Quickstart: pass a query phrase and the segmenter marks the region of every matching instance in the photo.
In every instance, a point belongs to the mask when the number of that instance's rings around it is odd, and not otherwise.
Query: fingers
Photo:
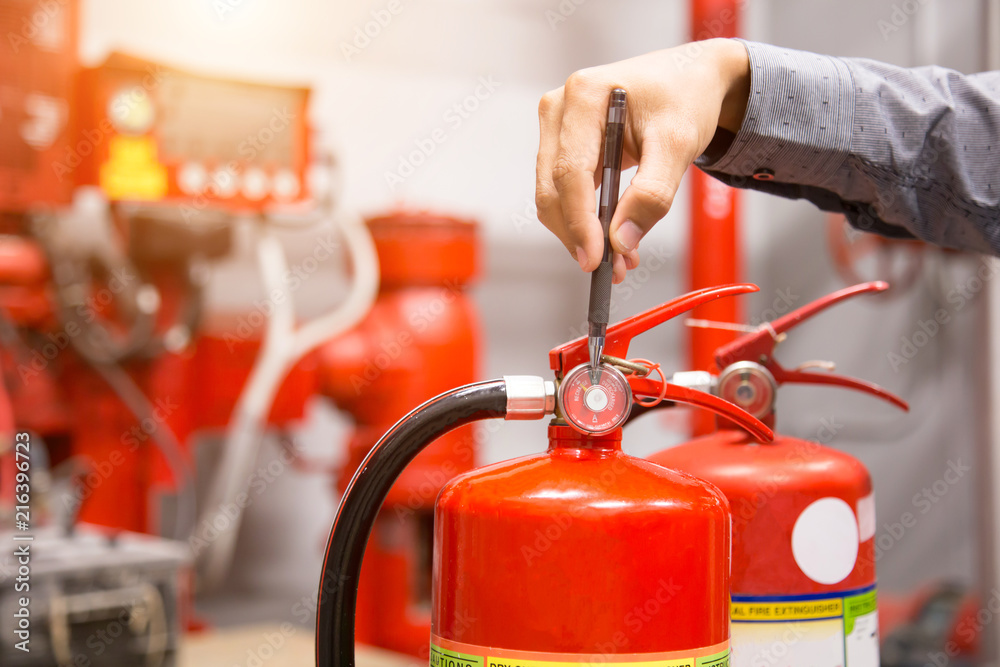
[[[538,108],[540,139],[536,165],[536,187],[535,202],[539,220],[562,241],[572,256],[577,260],[577,244],[567,235],[558,193],[552,179],[553,167],[558,154],[560,129],[562,122],[563,98],[563,89],[561,88],[543,95]],[[581,267],[585,264],[586,257],[584,253]]]
[[[638,250],[633,250],[623,255],[626,267],[629,270],[633,270],[639,266],[640,260]]]
[[[539,220],[560,239],[583,270],[592,271],[597,265],[603,252],[603,235],[594,208],[594,166],[589,173],[582,172],[574,167],[576,158],[566,158],[563,150],[561,129],[564,124],[565,92],[562,88],[546,94],[539,104],[540,143],[536,166],[536,207]],[[567,219],[566,210],[572,211],[572,216]]]
[[[671,156],[670,145],[665,134],[652,132],[643,139],[638,169],[631,182],[622,195],[610,227],[612,246],[616,252],[632,256],[632,260],[638,265],[638,256],[635,252],[640,240],[669,211],[681,179],[688,165],[684,157]]]
[[[607,85],[595,81],[579,71],[569,78],[564,89],[564,105],[559,137],[558,153],[552,168],[552,179],[558,195],[567,236],[579,248],[583,248],[587,256],[584,270],[593,270],[599,264],[603,251],[603,235],[595,207],[595,174],[598,170],[603,141],[604,126],[609,92]]]
[[[583,270],[591,271],[597,267],[603,252],[603,236],[596,211],[595,190],[600,181],[600,163],[607,103],[611,79],[583,70],[571,76],[564,87],[546,94],[539,104],[540,143],[536,167],[536,202],[539,220],[558,237]],[[670,209],[680,181],[690,161],[691,147],[698,137],[687,135],[686,125],[675,118],[664,120],[634,116],[630,119],[633,145],[626,150],[623,168],[627,168],[638,152],[638,169],[628,188],[623,193],[610,228],[612,247],[619,256],[615,259],[615,281],[619,283],[627,271],[639,266],[639,257],[636,248],[643,237]]]
[[[616,253],[613,257],[613,275],[612,280],[613,284],[620,284],[624,279],[627,271],[625,257]]]

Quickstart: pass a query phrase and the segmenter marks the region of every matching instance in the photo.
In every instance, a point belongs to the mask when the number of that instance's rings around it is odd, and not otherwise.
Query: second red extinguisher
[[[814,442],[776,433],[772,443],[760,444],[740,429],[720,422],[719,431],[650,456],[650,460],[673,469],[687,472],[718,486],[729,499],[733,516],[732,555],[732,664],[736,667],[777,664],[793,667],[878,667],[879,655],[875,555],[875,506],[870,474],[856,458]],[[825,372],[783,368],[774,358],[774,349],[787,330],[832,305],[853,296],[888,289],[887,283],[875,282],[840,290],[764,325],[715,351],[720,374],[712,380],[713,392],[773,426],[777,387],[786,383],[825,384],[855,389],[881,398],[905,410],[908,404],[874,384]]]

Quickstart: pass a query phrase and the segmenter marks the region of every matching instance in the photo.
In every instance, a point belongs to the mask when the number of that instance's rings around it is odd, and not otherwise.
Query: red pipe
[[[689,290],[739,282],[741,270],[738,249],[738,199],[736,191],[697,169],[691,171],[691,204]],[[740,0],[691,0],[691,34],[694,41],[718,37],[734,37],[738,34]],[[726,330],[691,328],[689,332],[689,369],[710,370],[714,368],[714,349],[732,340],[736,334]],[[698,307],[691,313],[693,318],[740,323],[742,315],[739,299],[719,299]],[[695,411],[692,416],[693,434],[701,435],[715,430],[714,416],[704,411]]]

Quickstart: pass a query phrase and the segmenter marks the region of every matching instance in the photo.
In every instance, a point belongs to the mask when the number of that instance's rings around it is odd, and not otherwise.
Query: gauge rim
[[[597,430],[586,428],[574,421],[567,410],[565,397],[568,390],[576,376],[581,373],[589,373],[590,369],[589,362],[577,366],[566,374],[560,383],[557,395],[559,411],[564,422],[580,434],[598,436],[605,435],[622,426],[627,420],[632,408],[632,402],[631,389],[626,376],[617,368],[609,364],[602,363],[600,367],[602,371],[607,372],[613,377],[620,382],[628,398],[624,402],[624,407],[621,416],[613,421],[609,428]]]

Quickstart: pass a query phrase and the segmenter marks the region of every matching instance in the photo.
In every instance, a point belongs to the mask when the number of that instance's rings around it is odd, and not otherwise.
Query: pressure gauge
[[[777,384],[772,374],[762,365],[749,361],[741,361],[730,365],[723,370],[718,379],[717,392],[719,397],[734,404],[760,420],[773,412],[776,396]]]
[[[632,401],[631,390],[624,375],[614,367],[602,364],[599,368],[600,377],[596,385],[591,381],[589,364],[582,364],[569,372],[560,385],[558,394],[560,411],[565,421],[574,429],[585,434],[600,435],[608,433],[621,426],[626,420],[630,412]]]

